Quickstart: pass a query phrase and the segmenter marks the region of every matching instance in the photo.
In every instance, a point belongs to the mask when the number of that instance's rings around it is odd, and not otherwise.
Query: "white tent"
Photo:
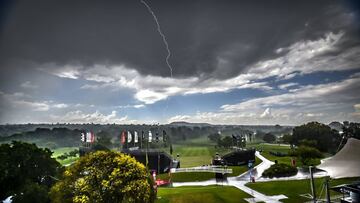
[[[327,171],[331,178],[335,178],[356,177],[360,177],[360,140],[352,138],[350,138],[342,149],[336,154],[334,156],[324,160],[323,161],[317,168]]]

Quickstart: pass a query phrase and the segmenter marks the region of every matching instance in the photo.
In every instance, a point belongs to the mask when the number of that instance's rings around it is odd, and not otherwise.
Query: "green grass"
[[[271,161],[273,161],[277,160],[279,162],[277,163],[291,164],[291,161],[292,157],[288,156],[282,157],[278,157],[270,154],[270,151],[274,152],[289,153],[287,152],[291,149],[290,148],[289,146],[284,146],[273,144],[269,144],[261,143],[259,144],[251,144],[246,146],[250,148],[253,147],[260,151],[262,151],[261,154],[263,156]],[[301,164],[297,162],[296,164],[298,165]]]
[[[290,150],[290,146],[285,146],[274,144],[260,143],[256,143],[258,144],[247,144],[247,148],[253,148],[253,147],[257,149],[258,150],[268,151],[272,151],[276,152],[275,151],[279,152],[286,153]]]
[[[210,139],[206,136],[199,136],[201,137],[186,140],[184,141],[178,141],[177,144],[184,145],[192,145],[199,146],[197,145],[206,146],[214,146],[217,144],[209,140]]]
[[[205,165],[209,165],[211,162],[215,154],[218,153],[221,155],[231,151],[232,150],[227,149],[217,148],[205,137],[201,137],[185,141],[180,144],[173,144],[173,156],[176,156],[176,154],[180,154],[180,164],[181,168],[193,167]],[[171,178],[174,183],[175,182],[202,181],[208,180],[214,178],[215,178],[215,174],[206,172],[192,172],[190,173],[174,173]],[[237,176],[247,171],[248,167],[245,165],[243,166],[230,166],[229,168],[233,169],[233,173],[228,176]],[[157,176],[157,178],[165,180],[169,180],[170,178],[167,174],[162,174]],[[256,162],[255,165],[258,165],[262,161],[256,158]]]
[[[57,158],[57,160],[60,164],[64,166],[69,165],[78,160],[80,158],[78,157],[70,157],[72,158],[68,158],[64,160],[58,160]]]
[[[171,174],[171,180],[173,182],[188,182],[199,181],[203,181],[215,178],[215,173],[205,172],[182,172],[180,173],[175,173]],[[170,176],[167,174],[161,174],[156,177],[163,180],[169,180],[170,178]]]
[[[279,164],[280,163],[291,165],[291,161],[293,157],[289,156],[280,157],[270,154],[270,152],[275,152],[288,153],[291,148],[289,147],[291,146],[284,146],[275,144],[271,144],[262,143],[258,144],[251,144],[246,147],[250,147],[249,148],[253,147],[260,151],[261,150],[262,150],[261,155],[263,155],[263,156],[271,161],[275,162],[275,160],[277,160]],[[301,162],[298,160],[296,160],[296,167],[301,167],[303,166]],[[315,162],[319,164],[320,164],[320,159],[315,159]]]
[[[234,187],[226,186],[207,186],[205,187],[188,187],[166,188],[159,188],[158,191],[156,203],[204,203],[202,202],[211,203],[216,203],[220,202],[225,203],[245,203],[244,198],[250,198],[252,197],[238,189]]]
[[[61,155],[65,153],[67,153],[76,149],[80,149],[77,147],[62,147],[64,148],[59,148],[52,150],[53,152],[52,157],[55,158],[56,158]],[[72,163],[79,159],[79,157],[72,157],[65,159],[66,160],[56,159],[59,163],[63,165],[67,165]]]
[[[198,146],[178,145],[174,145],[173,148],[173,153],[174,155],[179,154],[180,156],[180,166],[183,167],[192,167],[197,166],[206,165],[210,164],[213,156],[215,155],[211,153],[211,146]]]
[[[242,165],[244,166],[229,166],[229,168],[233,169],[233,173],[228,175],[228,177],[238,176],[239,175],[247,171],[248,171],[248,166],[246,165]],[[262,162],[259,158],[255,157],[255,163],[254,167],[256,166]]]
[[[173,145],[173,154],[175,157],[177,153],[180,155],[180,164],[182,168],[199,166],[212,164],[211,163],[211,162],[217,151],[220,154],[224,154],[230,151],[231,150],[225,149],[217,149],[212,145],[201,145],[201,143],[197,144],[193,143],[191,144],[179,144]]]
[[[247,183],[246,185],[251,188],[261,193],[268,195],[278,195],[283,194],[289,198],[280,201],[291,203],[300,203],[305,202],[310,200],[306,198],[298,195],[304,194],[311,193],[310,185],[310,181],[308,180],[303,180],[281,181],[262,182],[252,183]],[[360,179],[358,178],[348,178],[344,179],[335,179],[330,181],[330,187],[341,184],[349,183]],[[317,194],[319,197],[324,180],[323,178],[316,178],[315,181],[315,186]],[[337,192],[331,191],[331,195],[340,195]],[[325,192],[324,190],[321,197],[324,198]]]
[[[215,173],[205,172],[183,172],[181,173],[175,173],[171,174],[171,181],[174,182],[187,182],[200,181],[204,181],[215,178]],[[247,171],[249,166],[245,165],[243,166],[229,166],[229,168],[233,169],[233,173],[227,175],[229,177],[237,176]],[[160,179],[165,180],[169,180],[170,178],[169,174],[167,173],[163,174],[157,175],[157,178]],[[256,157],[256,159],[255,166],[262,162],[261,161],[261,160]]]
[[[52,157],[57,157],[65,153],[67,153],[76,149],[80,149],[77,147],[63,147],[61,148],[54,149],[52,150],[53,152]]]

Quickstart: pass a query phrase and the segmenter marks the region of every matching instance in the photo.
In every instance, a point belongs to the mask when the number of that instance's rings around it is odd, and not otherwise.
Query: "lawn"
[[[180,156],[180,165],[182,168],[199,166],[203,165],[207,165],[210,164],[212,159],[215,154],[213,146],[202,146],[182,145],[174,145],[173,148],[173,155],[179,154]]]
[[[186,143],[176,144],[173,145],[173,156],[176,156],[176,154],[180,154],[180,164],[181,168],[193,167],[205,165],[209,165],[211,162],[215,154],[218,153],[222,155],[231,151],[230,149],[217,148],[209,141],[207,137],[200,137],[195,139],[187,140]],[[193,172],[189,173],[176,173],[172,174],[171,180],[174,182],[205,181],[210,179],[215,178],[215,174],[207,172]],[[229,166],[229,168],[233,169],[233,173],[227,176],[237,176],[247,171],[248,169],[247,165],[242,166]],[[163,180],[168,180],[170,177],[166,174],[161,174],[156,177]],[[262,161],[256,158],[256,166]]]
[[[50,151],[53,151],[52,157],[57,157],[65,153],[67,153],[76,149],[80,149],[77,147],[64,147],[60,148],[57,148]]]
[[[261,193],[268,195],[278,195],[283,194],[288,197],[288,199],[280,200],[284,202],[299,203],[305,202],[310,200],[306,198],[298,195],[304,194],[311,193],[310,185],[310,181],[308,179],[306,180],[280,181],[263,182],[251,183],[247,183],[246,185],[251,188]],[[345,179],[335,179],[330,181],[330,187],[336,185],[343,184],[355,181],[360,179],[358,178],[347,178]],[[324,180],[323,178],[316,178],[315,181],[317,196],[321,193],[321,190]],[[330,195],[338,195],[340,194],[332,191]],[[326,197],[325,196],[325,191],[322,192],[322,198]]]
[[[182,172],[180,173],[175,173],[171,174],[171,181],[174,182],[188,182],[199,181],[203,181],[215,178],[215,173],[205,172]],[[168,180],[170,179],[170,176],[166,173],[167,174],[163,174],[157,175],[157,179]]]
[[[233,173],[228,175],[228,177],[237,176],[247,171],[249,170],[247,169],[249,169],[247,165],[242,165],[244,166],[229,166],[229,168],[233,169]],[[255,157],[255,163],[254,167],[256,166],[262,162],[259,158]]]
[[[274,162],[275,162],[276,159],[279,162],[277,163],[282,163],[286,164],[291,165],[292,156],[287,156],[281,157],[270,154],[270,152],[277,152],[284,153],[288,153],[291,148],[289,147],[291,146],[287,146],[275,144],[259,143],[261,144],[251,144],[246,147],[252,148],[253,147],[257,149],[258,151],[262,151],[261,154],[262,155],[266,158]],[[302,164],[301,162],[297,160],[296,162],[296,166],[301,168]],[[316,161],[319,165],[320,163],[320,159],[317,159]]]
[[[209,140],[210,139],[206,136],[199,136],[201,137],[186,140],[184,141],[178,141],[177,144],[183,145],[187,145],[187,146],[191,145],[200,146],[198,145],[205,146],[214,146],[217,144]]]
[[[257,149],[255,150],[262,151],[261,154],[262,155],[266,158],[272,161],[278,160],[278,163],[291,164],[291,159],[293,158],[289,156],[281,157],[275,156],[270,154],[270,151],[275,152],[288,153],[289,149],[290,151],[290,146],[286,146],[274,144],[259,143],[261,144],[248,144],[247,147],[250,148],[255,148]],[[298,163],[297,164],[298,166]]]
[[[203,138],[199,138],[190,140],[185,144],[186,143],[180,144],[174,144],[173,147],[173,156],[176,156],[176,154],[180,154],[180,164],[182,168],[199,166],[212,164],[210,163],[217,152],[221,155],[231,151],[230,149],[217,148],[217,150],[214,145],[212,145],[202,137]]]
[[[67,153],[76,149],[80,149],[77,147],[62,147],[64,148],[59,148],[51,150],[53,151],[52,157],[55,158],[65,153]],[[58,162],[63,165],[67,165],[72,163],[76,161],[76,160],[80,158],[78,157],[71,157],[64,160],[58,159],[57,160]]]
[[[158,191],[156,203],[204,203],[202,202],[211,203],[216,203],[220,202],[225,203],[245,203],[244,198],[251,198],[251,196],[238,189],[234,187],[228,186],[207,186],[205,187],[187,187],[165,188],[159,188]]]
[[[174,182],[187,182],[200,181],[204,181],[215,178],[215,174],[214,173],[206,172],[184,172],[180,173],[175,173],[171,174],[171,181]],[[228,177],[237,176],[247,171],[249,166],[245,165],[243,166],[229,166],[229,168],[233,169],[233,173],[232,174],[228,174]],[[160,179],[165,180],[169,180],[170,178],[169,174],[167,173],[163,174],[157,175],[157,178]],[[255,166],[262,162],[261,161],[261,160],[256,157],[256,159]]]

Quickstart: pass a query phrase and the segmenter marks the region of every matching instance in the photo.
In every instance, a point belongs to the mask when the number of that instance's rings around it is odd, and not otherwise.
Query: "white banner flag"
[[[86,135],[86,142],[91,143],[94,141],[94,136],[92,132],[87,132]]]
[[[148,141],[151,142],[152,142],[152,134],[150,130],[149,133],[149,137]]]
[[[128,131],[128,143],[131,143],[132,139],[132,136],[130,131]]]
[[[138,132],[136,131],[134,131],[134,142],[137,143],[138,143]]]

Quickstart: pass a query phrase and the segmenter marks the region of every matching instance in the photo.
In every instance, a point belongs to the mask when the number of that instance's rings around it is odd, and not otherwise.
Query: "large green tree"
[[[344,124],[342,129],[343,131],[343,135],[347,138],[354,137],[352,138],[360,139],[360,123],[356,123],[352,122],[344,121]]]
[[[341,140],[341,136],[339,134],[336,130],[333,130],[328,126],[324,124],[316,122],[311,122],[294,128],[293,130],[292,143],[298,146],[305,140],[310,141],[314,141],[315,145],[314,147],[321,151],[326,152],[332,152],[332,153],[336,152]]]
[[[267,133],[263,136],[263,140],[268,143],[272,143],[276,141],[276,139],[275,135],[274,135],[271,133]]]
[[[74,164],[67,168],[61,180],[52,187],[50,194],[52,201],[56,203],[77,202],[107,202],[111,203],[124,202],[152,202],[154,196],[152,184],[153,184],[144,165],[138,162],[133,158],[127,155],[121,153],[109,151],[96,151],[98,152],[91,153],[81,158]]]
[[[233,138],[230,137],[230,136],[226,136],[223,138],[218,140],[217,144],[219,147],[230,148],[230,147],[235,145]]]
[[[219,139],[221,139],[221,135],[218,133],[212,133],[208,135],[208,137],[211,141],[216,142],[218,142]]]
[[[31,199],[38,199],[34,202],[44,202],[48,201],[47,197],[47,193],[49,189],[55,181],[62,170],[61,166],[55,159],[51,158],[52,152],[48,149],[39,148],[34,144],[13,141],[11,144],[4,144],[0,145],[0,201],[10,196],[16,197],[13,202],[32,202]]]

